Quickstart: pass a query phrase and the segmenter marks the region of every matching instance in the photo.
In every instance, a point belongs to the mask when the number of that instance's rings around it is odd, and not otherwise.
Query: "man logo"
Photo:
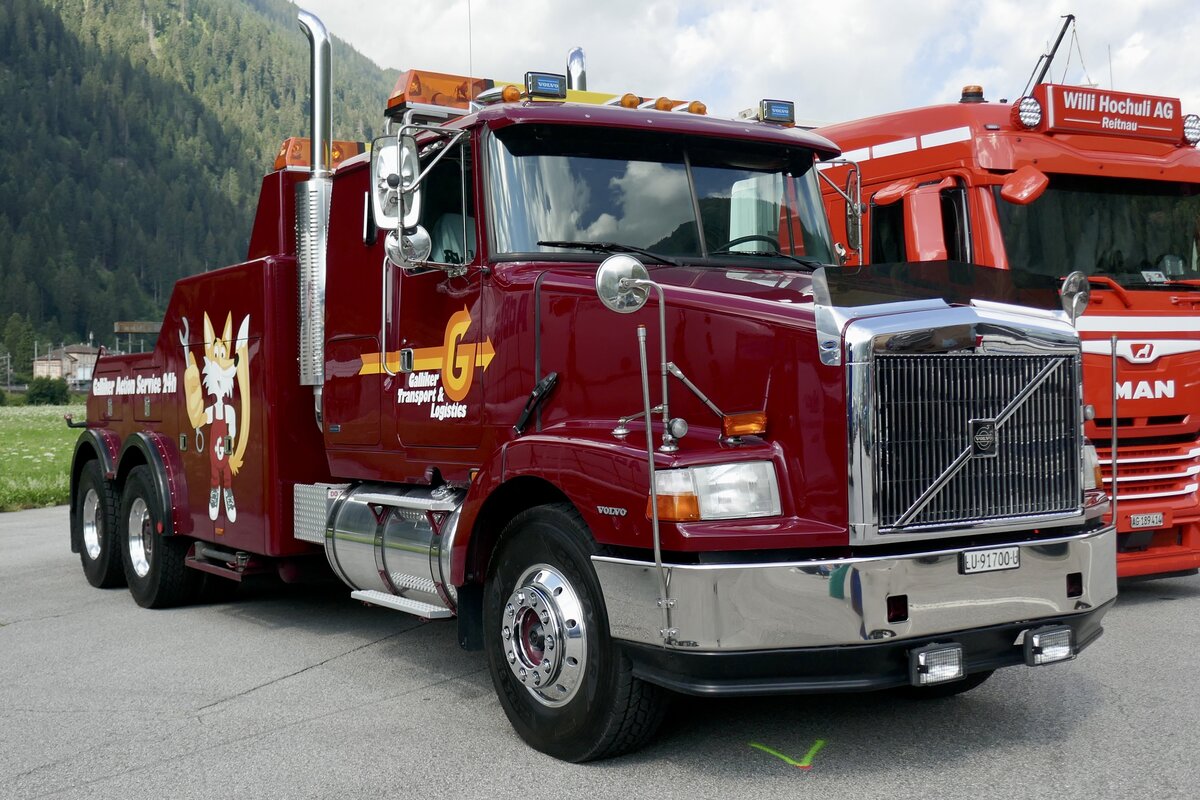
[[[992,458],[997,456],[997,431],[995,419],[974,419],[969,421],[969,429],[971,440],[971,458]]]
[[[1155,346],[1153,342],[1134,342],[1128,344],[1128,355],[1124,357],[1132,363],[1144,364],[1153,362],[1156,358],[1155,353]],[[1122,354],[1123,347],[1119,347],[1118,351],[1118,355]]]
[[[1174,380],[1159,380],[1151,381],[1146,380],[1142,381],[1125,381],[1117,383],[1117,399],[1122,400],[1151,399],[1168,399],[1176,397],[1176,386]]]

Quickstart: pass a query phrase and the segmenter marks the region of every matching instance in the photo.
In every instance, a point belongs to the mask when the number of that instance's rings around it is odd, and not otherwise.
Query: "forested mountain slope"
[[[91,332],[111,345],[113,320],[159,318],[175,279],[244,259],[259,184],[284,137],[308,134],[308,43],[296,23],[296,7],[284,0],[5,0],[0,5],[0,277],[0,350],[12,350],[15,369],[26,372],[33,335],[41,342],[82,340]],[[384,103],[396,79],[339,40],[334,40],[334,137],[364,140],[380,133]]]

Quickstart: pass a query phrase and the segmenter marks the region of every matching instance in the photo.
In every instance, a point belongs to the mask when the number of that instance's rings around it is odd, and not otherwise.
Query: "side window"
[[[870,224],[870,238],[869,263],[903,262],[907,260],[904,220],[904,205],[903,201],[877,207],[872,201],[869,212]]]
[[[422,225],[429,232],[432,244],[429,261],[450,264],[465,264],[474,260],[476,253],[476,238],[471,155],[469,144],[458,144],[436,164],[422,184]]]
[[[961,185],[953,188],[942,190],[940,194],[944,237],[948,259],[970,263],[973,259],[970,237],[966,190]]]

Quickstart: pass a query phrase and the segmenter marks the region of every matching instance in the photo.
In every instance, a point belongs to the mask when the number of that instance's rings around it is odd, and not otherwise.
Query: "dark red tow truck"
[[[1061,309],[1034,308],[996,272],[949,264],[850,271],[822,267],[835,260],[813,160],[837,155],[829,141],[780,123],[719,120],[692,113],[563,102],[562,77],[531,73],[517,99],[501,85],[465,85],[469,109],[426,102],[408,75],[389,108],[390,132],[367,152],[330,139],[329,40],[319,20],[302,11],[300,21],[313,44],[314,120],[312,142],[290,141],[264,183],[246,262],[177,283],[154,352],[100,359],[72,467],[71,544],[94,586],[128,585],[137,603],[154,608],[193,602],[203,590],[265,572],[293,582],[332,571],[362,601],[431,619],[456,618],[462,646],[486,649],[499,699],[517,732],[536,749],[582,762],[634,749],[653,735],[670,692],[723,695],[869,690],[912,685],[928,695],[962,692],[1003,666],[1066,661],[1094,640],[1116,592],[1113,531],[1101,522],[1108,500],[1098,487],[1096,454],[1083,438],[1079,337]]]

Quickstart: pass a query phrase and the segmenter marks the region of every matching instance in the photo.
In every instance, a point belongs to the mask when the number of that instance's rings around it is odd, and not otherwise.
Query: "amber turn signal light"
[[[767,417],[765,411],[758,411],[724,415],[722,419],[722,436],[728,438],[752,435],[762,435],[766,433]]]
[[[660,521],[673,521],[675,522],[700,520],[698,497],[694,494],[671,495],[659,493],[657,497],[658,505],[658,517]],[[648,498],[646,516],[649,520],[652,516],[652,498]]]

